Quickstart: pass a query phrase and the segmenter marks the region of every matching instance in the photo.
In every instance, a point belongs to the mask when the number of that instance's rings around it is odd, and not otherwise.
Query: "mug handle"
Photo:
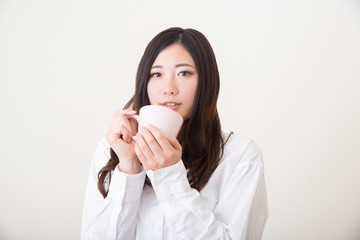
[[[130,116],[125,116],[126,118],[131,119],[135,119],[139,125],[139,115],[128,115]],[[131,137],[133,141],[136,141],[137,140],[136,136],[133,136]]]

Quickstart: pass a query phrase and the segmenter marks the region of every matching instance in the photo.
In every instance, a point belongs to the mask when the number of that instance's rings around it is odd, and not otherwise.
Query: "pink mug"
[[[162,106],[156,105],[147,105],[142,107],[139,111],[139,115],[135,115],[127,116],[127,118],[131,118],[136,120],[138,124],[138,132],[141,131],[142,126],[146,127],[149,123],[150,124],[157,128],[163,135],[168,136],[177,136],[183,123],[183,119],[181,115],[175,111]],[[132,140],[136,141],[136,136],[132,136]]]

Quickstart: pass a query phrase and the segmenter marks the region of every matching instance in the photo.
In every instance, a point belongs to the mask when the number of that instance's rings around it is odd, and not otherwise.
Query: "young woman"
[[[216,61],[212,48],[204,35],[193,29],[170,28],[158,34],[148,45],[138,67],[135,93],[123,110],[115,113],[111,125],[103,139],[99,142],[93,158],[85,200],[81,235],[81,239],[245,239],[261,239],[268,213],[262,156],[260,150],[252,140],[240,134],[226,134],[222,132],[217,109],[217,100],[219,92],[219,75]],[[136,122],[125,117],[134,114],[142,107],[151,104],[166,107],[178,112],[185,120],[177,138],[163,136],[157,129],[150,125],[142,129],[143,134],[137,134],[137,142],[132,141],[130,137],[136,133]]]

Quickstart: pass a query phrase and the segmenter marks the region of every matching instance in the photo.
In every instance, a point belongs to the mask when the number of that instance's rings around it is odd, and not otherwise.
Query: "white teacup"
[[[150,124],[157,128],[163,135],[168,136],[177,136],[183,123],[183,117],[175,111],[162,106],[156,105],[147,105],[142,107],[139,111],[139,115],[135,115],[127,116],[129,118],[135,119],[138,123],[138,132],[140,131],[142,126],[146,127],[149,123]],[[132,136],[132,140],[136,141],[136,136]]]

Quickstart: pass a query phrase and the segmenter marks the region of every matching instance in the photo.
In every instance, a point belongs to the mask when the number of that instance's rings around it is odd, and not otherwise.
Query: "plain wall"
[[[264,156],[270,215],[264,233],[263,240],[360,240],[360,5],[359,1],[298,0],[254,1],[122,1],[118,0],[100,1],[49,1],[1,0],[0,5],[0,182],[0,239],[10,240],[25,239],[79,239],[83,201],[92,154],[98,141],[109,126],[113,112],[121,109],[133,93],[137,66],[146,45],[157,32],[173,26],[196,28],[208,37],[216,54],[221,76],[221,91],[218,106],[224,130],[239,132],[251,137],[260,145]]]

